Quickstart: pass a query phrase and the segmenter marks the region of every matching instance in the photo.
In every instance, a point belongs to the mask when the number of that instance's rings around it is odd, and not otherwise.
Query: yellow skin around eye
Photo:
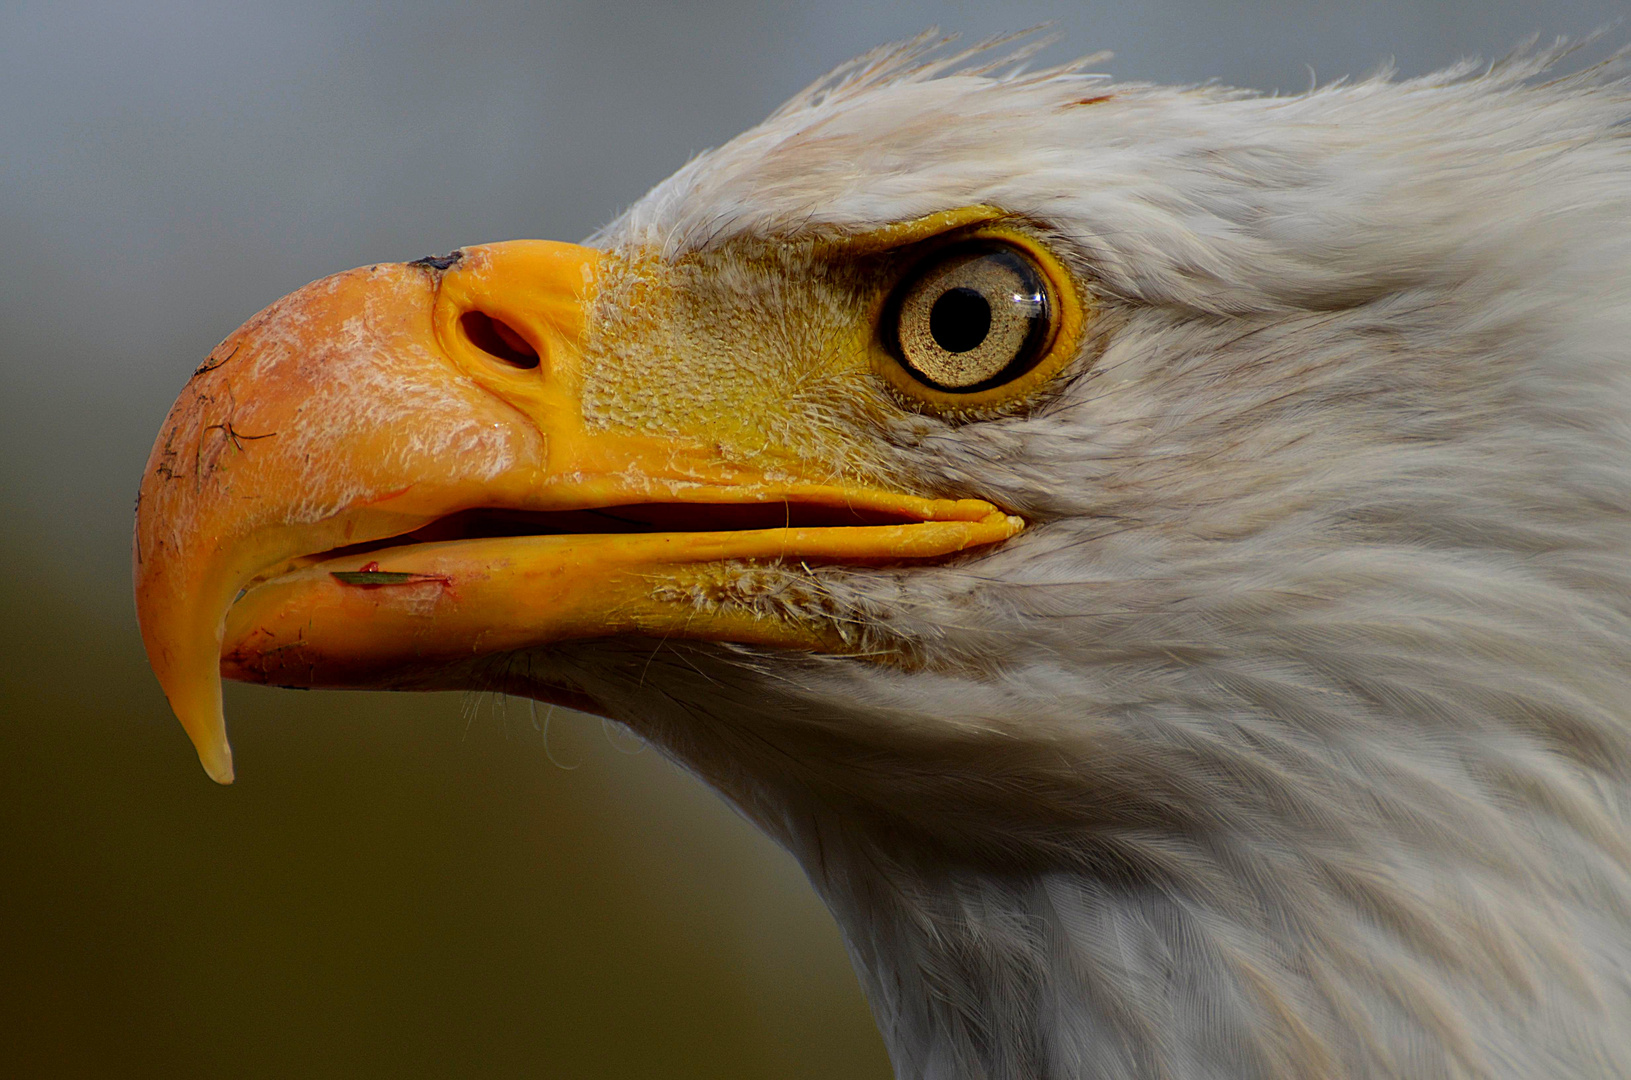
[[[911,285],[901,303],[897,320],[898,342],[904,361],[931,384],[953,390],[976,386],[1000,375],[1028,348],[1034,327],[1035,306],[1018,302],[1016,297],[1033,292],[1035,287],[1008,259],[985,252],[972,252],[951,257]],[[953,289],[971,289],[988,303],[991,323],[982,340],[964,351],[948,351],[934,336],[931,316],[938,301]]]

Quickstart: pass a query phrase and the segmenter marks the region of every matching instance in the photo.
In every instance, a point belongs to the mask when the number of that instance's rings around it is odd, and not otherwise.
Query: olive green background
[[[1052,57],[1113,48],[1105,68],[1127,79],[1224,82],[1291,91],[1387,61],[1416,74],[1473,52],[1497,56],[1531,32],[1581,34],[1624,14],[1623,0],[1520,2],[1107,0],[1101,3],[543,4],[10,3],[0,15],[0,813],[0,1077],[874,1077],[889,1070],[834,927],[794,865],[695,782],[591,717],[533,714],[526,703],[484,697],[299,694],[230,686],[227,706],[241,779],[230,789],[208,783],[145,666],[131,613],[127,550],[130,506],[152,435],[191,368],[233,327],[280,294],[337,269],[521,236],[579,239],[697,151],[727,139],[836,62],[934,23],[975,36],[1052,19],[1067,42]]]

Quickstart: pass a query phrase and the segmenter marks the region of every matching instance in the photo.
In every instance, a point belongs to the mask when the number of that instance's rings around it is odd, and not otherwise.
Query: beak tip
[[[221,699],[221,691],[219,677],[201,679],[200,684],[186,689],[190,692],[171,695],[172,707],[194,745],[201,764],[211,779],[220,784],[231,784],[234,779],[233,755],[227,736]]]
[[[215,746],[198,746],[198,755],[203,768],[211,779],[222,786],[234,783],[235,775],[230,745],[223,740]]]

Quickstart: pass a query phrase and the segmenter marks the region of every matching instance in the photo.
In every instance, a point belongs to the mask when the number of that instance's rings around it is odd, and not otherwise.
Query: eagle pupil
[[[954,287],[941,295],[931,307],[929,323],[930,334],[937,345],[948,353],[963,353],[978,347],[986,338],[990,330],[992,314],[989,302],[977,290],[967,287]]]

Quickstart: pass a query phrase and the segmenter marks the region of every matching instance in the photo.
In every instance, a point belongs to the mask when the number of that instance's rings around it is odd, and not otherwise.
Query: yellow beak
[[[698,603],[695,591],[728,560],[877,562],[939,556],[1010,537],[1023,523],[978,500],[935,500],[861,486],[835,485],[783,458],[760,467],[726,459],[706,431],[646,435],[585,414],[581,343],[605,255],[592,249],[540,240],[466,248],[447,259],[359,268],[313,283],[258,314],[215,349],[184,389],[156,441],[139,490],[133,553],[138,617],[151,664],[210,776],[225,784],[234,776],[222,711],[220,677],[303,687],[429,688],[455,685],[472,660],[572,638],[640,632],[808,649],[844,649],[831,626]]]

